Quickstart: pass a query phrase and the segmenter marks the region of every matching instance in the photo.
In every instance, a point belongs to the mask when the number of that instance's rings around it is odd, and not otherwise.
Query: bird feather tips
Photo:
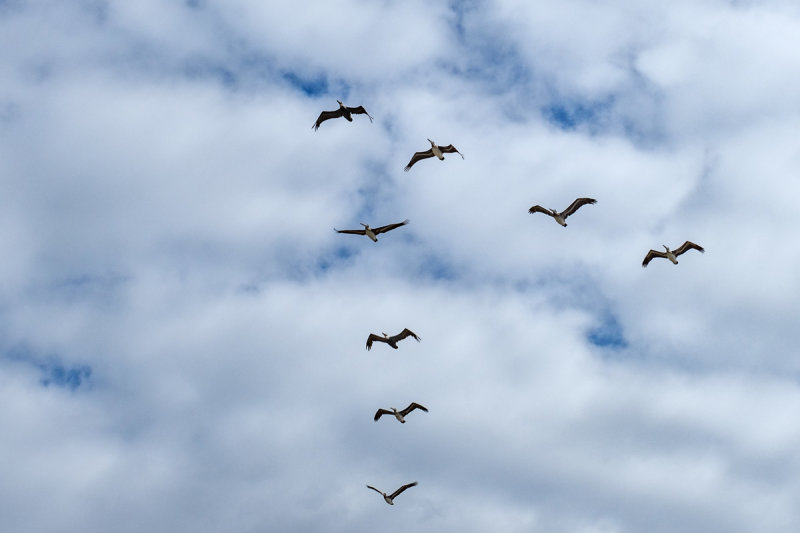
[[[531,207],[530,207],[528,211],[531,214],[537,213],[537,212],[546,214],[548,215],[552,215],[552,213],[550,210],[539,205],[535,205]]]
[[[439,147],[442,152],[445,153],[457,153],[463,158],[461,159],[465,159],[463,154],[451,144],[443,147]]]
[[[400,412],[404,417],[414,410],[417,409],[424,411],[424,412],[428,412],[428,409],[420,404],[416,403],[417,402],[412,402],[410,405],[401,411]]]
[[[686,252],[690,249],[694,249],[702,253],[705,251],[703,247],[694,243],[690,241],[685,241],[681,246],[674,251],[675,256],[680,255]]]
[[[397,489],[397,490],[389,497],[393,499],[396,497],[408,488],[416,486],[419,482],[415,481],[414,482],[404,485]]]

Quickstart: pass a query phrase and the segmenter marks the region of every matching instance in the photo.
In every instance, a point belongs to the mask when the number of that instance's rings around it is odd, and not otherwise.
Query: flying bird
[[[588,204],[595,204],[597,200],[590,198],[578,198],[568,207],[560,213],[554,209],[548,209],[538,205],[532,206],[528,212],[532,214],[537,212],[546,214],[554,218],[556,222],[565,227],[567,226],[565,219],[577,211],[582,206]]]
[[[426,139],[431,143],[431,148],[425,151],[415,153],[408,164],[404,169],[405,171],[409,171],[412,166],[418,161],[424,159],[436,156],[441,160],[445,160],[443,153],[458,153],[463,159],[464,157],[452,144],[445,146],[437,146],[431,139]]]
[[[665,248],[665,252],[658,251],[650,249],[643,261],[642,267],[646,267],[651,260],[656,257],[669,259],[674,264],[678,264],[676,257],[686,252],[690,249],[695,249],[702,253],[704,252],[704,248],[690,241],[686,241],[678,248],[672,251],[665,245],[661,245]]]
[[[402,486],[390,495],[388,495],[374,487],[367,485],[367,487],[381,494],[386,502],[390,505],[394,505],[393,500],[400,494],[404,491],[409,488],[417,485],[416,481]]]
[[[409,329],[405,328],[401,333],[390,337],[384,331],[382,337],[373,333],[370,334],[366,342],[366,349],[370,350],[373,344],[373,341],[377,341],[386,343],[394,349],[398,349],[397,342],[409,336],[413,337],[417,342],[421,341],[419,337]]]
[[[419,404],[412,402],[409,406],[402,410],[398,411],[396,408],[392,407],[391,410],[383,409],[378,409],[374,416],[374,420],[378,421],[381,416],[385,414],[390,415],[394,415],[400,423],[405,423],[404,417],[408,415],[412,410],[419,409],[423,411],[428,412],[427,408]]]
[[[378,242],[377,236],[378,234],[387,232],[399,227],[407,224],[410,220],[406,219],[405,221],[387,225],[376,228],[371,228],[368,224],[360,223],[365,229],[341,230],[334,228],[334,230],[339,233],[345,233],[350,234],[365,235],[375,242]]]
[[[372,123],[373,117],[367,112],[363,106],[353,107],[347,107],[339,100],[337,100],[340,106],[338,110],[330,111],[322,111],[312,127],[315,131],[320,127],[321,123],[329,119],[343,117],[352,123],[352,114],[366,114]]]

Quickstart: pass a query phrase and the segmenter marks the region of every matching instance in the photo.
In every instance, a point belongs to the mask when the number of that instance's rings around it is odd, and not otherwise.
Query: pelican
[[[409,336],[413,337],[417,342],[421,341],[419,337],[409,329],[405,328],[401,333],[390,337],[384,331],[382,337],[373,333],[370,334],[366,342],[366,349],[370,350],[374,341],[385,342],[394,349],[398,349],[397,342]]]
[[[556,222],[565,227],[567,226],[565,219],[577,211],[582,206],[588,204],[595,204],[597,200],[590,198],[577,198],[570,206],[560,213],[557,210],[544,208],[538,205],[533,206],[529,209],[529,213],[534,213],[538,212],[546,214],[554,218]]]
[[[375,242],[378,242],[377,235],[381,233],[387,232],[404,225],[408,223],[408,218],[405,221],[375,228],[371,228],[368,224],[360,223],[365,229],[341,230],[334,228],[334,230],[339,233],[345,233],[350,234],[365,235]]]
[[[656,257],[667,258],[674,264],[678,264],[676,257],[686,252],[690,249],[695,249],[702,253],[704,252],[704,248],[690,241],[686,241],[678,248],[672,251],[665,245],[661,245],[665,248],[665,252],[658,251],[650,249],[643,261],[642,267],[646,267],[651,260]]]
[[[353,107],[346,107],[341,100],[337,100],[340,106],[338,110],[330,111],[322,111],[312,128],[316,131],[325,120],[334,118],[343,117],[352,123],[352,118],[351,114],[366,114],[372,123],[373,117],[365,110],[363,106]]]
[[[394,505],[393,500],[400,494],[404,491],[409,488],[417,485],[416,481],[402,486],[390,495],[388,495],[374,487],[367,485],[367,487],[381,494],[386,502],[390,505]]]
[[[409,406],[404,409],[400,411],[393,407],[389,410],[385,409],[378,409],[374,416],[374,421],[378,421],[380,417],[384,414],[390,415],[394,415],[400,423],[405,423],[405,418],[412,410],[419,409],[428,413],[428,409],[421,405],[414,402],[412,402]]]
[[[441,160],[445,160],[443,153],[458,153],[463,159],[464,157],[452,144],[445,146],[437,146],[431,139],[426,139],[431,143],[431,148],[425,151],[415,153],[408,164],[404,169],[405,171],[409,171],[412,166],[418,161],[424,159],[436,156]]]

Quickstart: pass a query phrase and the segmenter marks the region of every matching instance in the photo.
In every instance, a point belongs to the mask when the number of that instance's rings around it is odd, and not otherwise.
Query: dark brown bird
[[[366,114],[372,123],[373,118],[368,113],[363,106],[353,107],[347,107],[339,100],[337,100],[340,107],[338,110],[321,112],[318,118],[312,127],[315,131],[320,127],[321,123],[329,119],[343,117],[352,123],[352,114]]]
[[[403,170],[408,171],[417,161],[435,156],[441,160],[445,160],[443,153],[458,153],[464,160],[464,156],[451,144],[446,146],[437,146],[432,140],[427,139],[431,144],[431,148],[425,151],[415,153],[408,164]]]
[[[567,226],[565,219],[571,215],[582,206],[588,204],[595,204],[597,200],[590,198],[577,198],[570,206],[560,213],[554,209],[548,209],[538,205],[533,206],[529,209],[529,213],[535,213],[537,212],[546,214],[554,218],[556,222],[565,227]]]
[[[335,232],[350,234],[365,235],[375,242],[377,242],[377,235],[381,233],[387,232],[404,225],[408,224],[409,220],[407,218],[405,221],[387,225],[376,228],[371,228],[368,224],[360,223],[365,229],[345,230],[339,230],[334,227]]]
[[[418,403],[412,402],[409,406],[402,410],[398,411],[396,408],[392,407],[391,410],[382,409],[378,409],[374,416],[374,421],[378,421],[381,416],[385,414],[390,415],[394,415],[400,423],[405,423],[404,417],[414,410],[419,409],[428,413],[428,409]]]
[[[402,486],[390,495],[388,495],[374,487],[367,485],[367,487],[377,492],[382,495],[385,501],[390,505],[394,505],[393,502],[394,498],[395,498],[404,491],[409,488],[417,485],[416,481]]]
[[[665,248],[665,252],[656,251],[651,249],[643,260],[642,267],[646,267],[651,260],[656,257],[669,259],[674,264],[678,265],[677,257],[690,249],[695,249],[704,254],[704,248],[690,241],[686,241],[678,248],[672,251],[665,245],[661,245]]]
[[[409,336],[413,337],[417,342],[421,341],[419,337],[409,329],[405,328],[401,333],[390,337],[384,331],[382,337],[373,333],[370,334],[366,342],[366,349],[370,350],[374,341],[382,342],[386,343],[394,349],[398,349],[397,342]]]

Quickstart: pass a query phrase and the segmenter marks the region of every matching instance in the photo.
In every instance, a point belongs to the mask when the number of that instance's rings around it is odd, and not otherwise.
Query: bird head
[[[360,223],[360,225],[364,226],[365,230],[368,229],[369,229],[369,225],[368,224]]]
[[[342,101],[337,99],[338,100],[336,100],[339,105],[342,106],[343,106],[343,102]]]
[[[432,140],[428,139],[427,139],[433,147],[434,145],[435,147],[435,143]]]
[[[667,246],[662,244],[663,248],[664,247],[666,252],[669,252],[670,250]]]
[[[382,332],[383,336],[386,338],[388,338],[389,337],[387,333],[386,332]]]

